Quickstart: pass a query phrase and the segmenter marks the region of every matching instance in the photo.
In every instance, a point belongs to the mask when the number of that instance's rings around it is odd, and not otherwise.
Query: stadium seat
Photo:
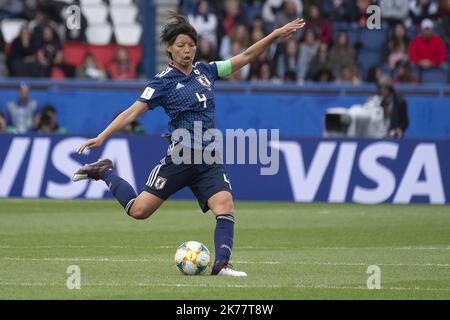
[[[359,39],[359,32],[358,28],[353,27],[350,23],[339,22],[332,26],[332,33],[333,41],[336,41],[338,34],[343,31],[347,33],[349,45],[353,47],[355,46]]]
[[[371,30],[363,28],[359,31],[359,33],[360,37],[359,37],[362,49],[366,49],[379,50],[381,49],[386,39],[386,35],[384,31],[380,30]]]
[[[80,0],[81,7],[82,6],[87,6],[96,5],[100,5],[104,4],[103,0]]]
[[[111,24],[105,23],[103,24],[97,24],[88,26],[87,30],[86,31],[87,42],[90,44],[99,45],[105,45],[110,43],[112,34],[112,29],[110,25]]]
[[[20,19],[5,19],[1,21],[1,25],[0,28],[3,35],[4,40],[6,43],[10,43],[19,35],[20,29],[26,22],[26,20]]]
[[[421,79],[422,83],[435,84],[443,84],[447,83],[447,81],[448,75],[446,70],[442,68],[433,68],[426,70],[422,70],[421,75]]]
[[[367,78],[367,73],[370,68],[375,65],[380,65],[381,61],[381,55],[379,51],[375,50],[371,50],[361,49],[358,54],[357,59],[357,63],[359,67],[363,73],[363,79],[366,80]]]
[[[50,75],[51,79],[57,80],[61,80],[65,79],[65,76],[63,71],[58,67],[53,67]]]
[[[97,24],[103,24],[107,22],[108,12],[108,10],[106,6],[102,4],[97,4],[99,5],[83,5],[81,8],[83,14],[86,18],[88,23],[88,25]]]
[[[136,45],[134,46],[124,46],[128,49],[129,55],[130,60],[136,65],[138,65],[141,63],[142,57],[142,49],[140,45]]]
[[[130,6],[111,6],[110,9],[110,13],[112,21],[114,25],[130,24],[134,24],[136,21],[138,10],[136,6],[132,5]]]
[[[133,24],[131,25],[118,25],[114,26],[114,32],[117,43],[117,44],[122,45],[136,45],[140,43],[140,41],[142,33],[142,27],[138,24]]]
[[[109,0],[109,2],[111,6],[124,5],[129,5],[133,4],[132,0]]]
[[[63,46],[63,59],[65,63],[73,65],[77,67],[83,64],[84,60],[84,58],[88,50],[86,45],[82,43],[69,42],[65,42]]]
[[[116,49],[116,45],[107,44],[109,45],[90,45],[88,48],[88,52],[89,52],[93,55],[94,59],[100,67],[105,68],[109,64],[110,64],[113,59],[114,54]]]

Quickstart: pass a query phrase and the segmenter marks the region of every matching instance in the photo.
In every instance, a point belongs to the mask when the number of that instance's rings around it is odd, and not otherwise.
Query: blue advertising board
[[[423,203],[440,204],[449,203],[450,189],[450,140],[350,140],[310,138],[303,139],[272,141],[270,145],[272,158],[265,162],[257,161],[252,164],[225,164],[233,190],[233,195],[236,200],[356,203],[376,204],[381,203]],[[124,178],[139,192],[146,181],[150,172],[166,153],[167,142],[159,136],[136,135],[132,136],[115,136],[106,141],[103,146],[80,155],[75,151],[88,137],[67,135],[5,135],[0,135],[0,197],[71,199],[78,198],[99,199],[112,197],[104,182],[86,180],[75,183],[71,181],[72,174],[83,164],[95,161],[100,158],[110,158],[115,162],[118,173]],[[191,191],[186,188],[174,195],[171,199],[194,199]]]

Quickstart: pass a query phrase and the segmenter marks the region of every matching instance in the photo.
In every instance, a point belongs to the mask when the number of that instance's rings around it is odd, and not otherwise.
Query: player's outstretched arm
[[[295,31],[304,27],[305,23],[302,19],[297,18],[297,19],[291,22],[280,28],[276,29],[268,35],[262,39],[255,43],[243,52],[235,56],[230,59],[232,68],[232,73],[238,70],[247,64],[252,62],[254,60],[270,46],[273,42],[279,38],[287,38],[291,36]]]
[[[110,136],[135,120],[138,116],[147,111],[148,107],[144,102],[136,101],[135,103],[116,117],[105,130],[96,137],[88,140],[82,145],[78,148],[77,152],[81,153],[85,150],[101,146],[106,139]]]

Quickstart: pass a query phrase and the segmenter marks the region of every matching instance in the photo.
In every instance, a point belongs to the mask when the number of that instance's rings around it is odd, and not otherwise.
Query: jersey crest
[[[204,75],[203,74],[197,77],[196,78],[199,83],[204,86],[208,88],[209,90],[211,87],[211,83],[208,78]]]

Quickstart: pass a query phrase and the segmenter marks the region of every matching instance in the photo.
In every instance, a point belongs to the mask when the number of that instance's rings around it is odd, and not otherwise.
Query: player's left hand
[[[82,145],[78,148],[77,153],[81,154],[84,150],[88,150],[92,148],[99,147],[103,144],[103,140],[99,137],[98,137],[87,140],[83,145]]]
[[[290,22],[284,26],[275,30],[279,37],[286,38],[290,37],[291,35],[299,29],[303,28],[306,24],[303,19],[298,18],[293,21]]]

